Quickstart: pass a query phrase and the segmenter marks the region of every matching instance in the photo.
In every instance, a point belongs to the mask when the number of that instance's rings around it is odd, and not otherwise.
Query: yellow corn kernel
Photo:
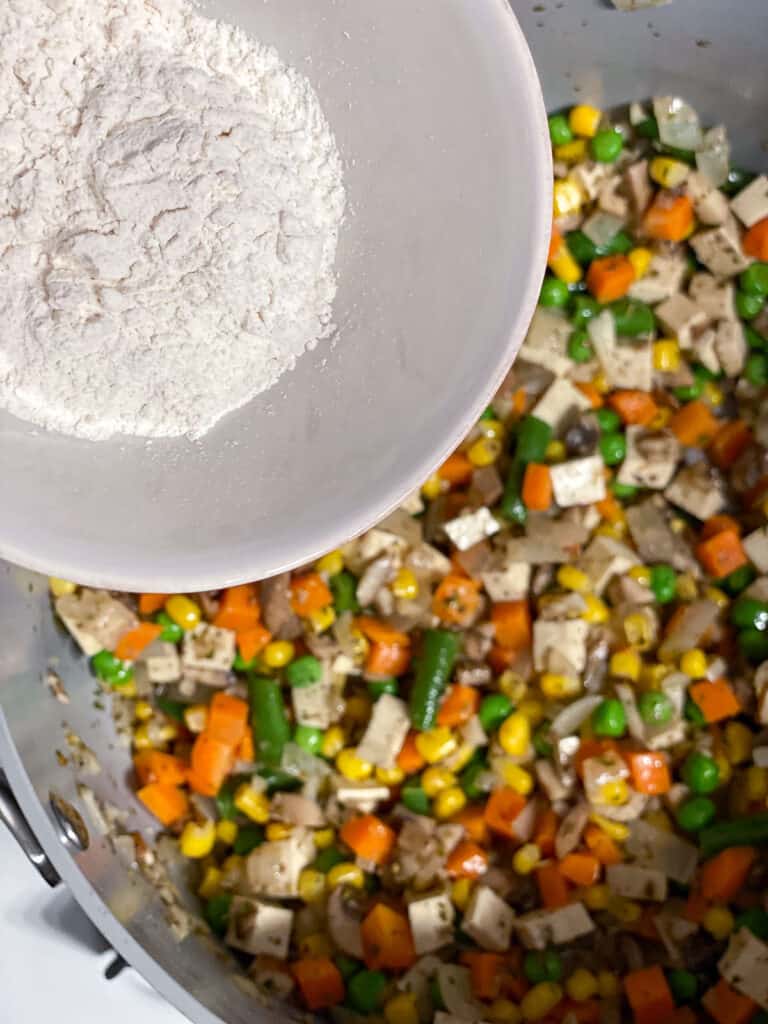
[[[630,834],[628,826],[620,822],[617,822],[598,814],[594,813],[590,815],[590,820],[615,841],[621,843],[626,842]]]
[[[370,644],[368,640],[358,628],[354,627],[349,631],[353,642],[352,649],[352,655],[357,663],[362,664],[369,653],[370,648]]]
[[[705,383],[702,392],[702,397],[711,407],[719,407],[724,402],[724,394],[721,388],[713,381],[709,381]]]
[[[538,1021],[547,1016],[561,1001],[563,997],[563,991],[560,985],[554,982],[542,982],[535,985],[526,993],[521,1002],[520,1007],[525,1021]]]
[[[476,425],[476,429],[481,436],[491,439],[504,440],[506,431],[503,423],[498,420],[480,420]]]
[[[344,569],[344,557],[341,550],[336,549],[321,557],[315,564],[315,570],[320,573],[323,573],[329,577],[337,575]]]
[[[221,863],[222,879],[222,887],[234,887],[242,876],[245,864],[245,860],[242,856],[231,854]]]
[[[677,576],[676,585],[676,594],[677,598],[683,601],[692,601],[696,599],[698,595],[698,585],[692,574],[688,573],[682,573]]]
[[[505,670],[500,676],[498,680],[498,685],[501,692],[510,699],[513,704],[517,704],[524,699],[528,689],[527,684],[523,677],[511,670]]]
[[[421,491],[422,495],[428,500],[434,500],[439,497],[443,490],[443,483],[441,479],[437,474],[433,474],[422,486]]]
[[[373,772],[373,764],[358,757],[355,748],[345,748],[337,754],[335,761],[335,765],[340,774],[351,781],[359,782],[368,780]]]
[[[441,791],[434,800],[432,806],[433,815],[439,820],[446,820],[458,813],[463,809],[467,802],[467,798],[463,790],[458,786],[453,786]]]
[[[332,956],[333,948],[329,936],[324,932],[318,932],[303,937],[299,943],[299,950],[302,956],[307,957],[320,957],[324,958]]]
[[[629,569],[628,574],[632,579],[644,586],[650,586],[651,580],[651,571],[647,566],[641,565],[636,565]]]
[[[615,972],[604,970],[599,972],[597,977],[598,985],[598,992],[601,999],[609,999],[614,998],[620,993],[620,980]]]
[[[323,757],[329,759],[334,759],[342,749],[346,740],[346,736],[344,731],[341,726],[335,725],[328,728],[324,734],[321,751]]]
[[[553,154],[555,161],[573,164],[580,163],[586,158],[587,152],[586,143],[585,139],[575,139],[572,141],[553,148]]]
[[[623,625],[625,635],[628,643],[638,650],[642,651],[650,649],[654,640],[652,623],[648,617],[640,611],[628,615],[624,618]]]
[[[511,762],[504,762],[501,768],[501,773],[505,784],[524,797],[532,791],[534,784],[533,776],[527,771],[518,765]]]
[[[238,826],[235,822],[227,820],[220,820],[216,825],[216,839],[221,842],[229,846],[233,845],[237,837],[239,831]]]
[[[421,786],[427,796],[431,799],[435,797],[442,791],[457,784],[457,780],[454,773],[442,767],[433,766],[424,770],[421,776]]]
[[[384,1006],[384,1017],[387,1024],[419,1024],[420,1019],[416,1004],[416,998],[414,994],[407,992],[401,992],[389,999]]]
[[[281,822],[270,822],[266,827],[265,836],[268,841],[277,841],[285,839],[291,835],[292,829],[291,825]]]
[[[147,721],[153,717],[154,710],[151,704],[145,700],[137,700],[134,706],[134,718],[139,721]]]
[[[247,783],[243,783],[236,789],[234,797],[234,805],[239,811],[251,820],[259,824],[266,824],[269,820],[270,813],[269,806],[269,800],[265,793],[257,790]]]
[[[559,179],[554,182],[553,193],[553,209],[555,218],[565,217],[579,212],[582,205],[582,193],[577,183],[568,179]]]
[[[605,909],[621,923],[628,924],[636,922],[640,917],[642,913],[642,908],[640,904],[627,898],[615,895],[610,895],[608,905]]]
[[[624,779],[618,778],[607,781],[599,787],[599,802],[614,806],[620,806],[626,803],[629,798],[629,787]]]
[[[206,726],[208,717],[208,709],[206,705],[202,704],[194,704],[186,707],[183,712],[184,724],[191,733],[198,734],[203,732]]]
[[[607,622],[610,614],[607,606],[603,600],[593,594],[584,594],[584,598],[586,606],[581,618],[591,624],[601,624]]]
[[[702,920],[703,927],[717,940],[724,940],[730,935],[735,926],[734,914],[725,906],[714,906],[706,911]]]
[[[580,104],[575,106],[570,110],[569,117],[569,127],[574,134],[583,138],[591,138],[596,135],[599,127],[602,115],[601,111],[592,105]]]
[[[531,734],[531,725],[529,719],[518,711],[509,715],[501,725],[498,736],[500,744],[504,752],[514,757],[523,757],[529,749]]]
[[[216,866],[211,865],[206,868],[197,891],[198,896],[203,900],[207,900],[216,894],[219,890],[222,877],[222,871]]]
[[[726,754],[732,765],[740,765],[751,760],[754,742],[754,738],[750,729],[742,723],[737,721],[731,721],[726,724],[724,732]]]
[[[396,765],[390,768],[377,767],[375,770],[375,780],[383,785],[392,786],[396,786],[401,784],[405,778],[405,774],[403,770]]]
[[[195,629],[201,621],[201,611],[199,606],[185,595],[174,595],[165,600],[165,610],[168,615],[178,626],[187,631]]]
[[[579,677],[552,673],[545,673],[540,677],[539,685],[544,695],[552,700],[558,700],[576,696],[581,692],[582,686]]]
[[[458,741],[449,728],[439,726],[418,734],[415,740],[416,749],[428,764],[436,764],[449,756],[458,748]]]
[[[179,738],[179,726],[177,722],[170,720],[166,720],[155,724],[153,723],[152,727],[160,743],[169,743]],[[126,688],[124,685],[121,690],[122,695],[129,696],[125,692]]]
[[[293,643],[289,641],[273,641],[266,645],[261,656],[264,662],[268,667],[277,669],[285,666],[293,660],[295,653],[295,648]]]
[[[567,980],[565,986],[568,996],[576,1002],[582,1002],[590,999],[595,996],[598,990],[598,981],[594,974],[590,971],[584,968],[577,968],[570,976]]]
[[[326,877],[328,888],[333,889],[341,885],[346,885],[361,889],[365,886],[365,875],[361,868],[356,864],[352,862],[342,862],[333,866],[328,872]]]
[[[491,1003],[484,1015],[495,1024],[519,1024],[522,1020],[522,1012],[518,1005],[506,998],[498,998]]]
[[[679,344],[677,340],[672,338],[661,339],[654,343],[653,348],[653,361],[654,369],[660,372],[676,372],[679,368],[681,359]]]
[[[490,466],[497,461],[502,451],[502,445],[499,440],[485,437],[481,437],[471,445],[467,452],[467,456],[472,465],[479,468]]]
[[[134,699],[138,694],[135,678],[131,678],[127,682],[120,685],[119,688],[119,695],[125,699]]]
[[[717,765],[719,776],[719,783],[723,785],[730,781],[733,771],[731,764],[725,753],[721,750],[715,750],[712,754],[713,759]]]
[[[750,802],[757,802],[765,800],[768,795],[768,769],[754,764],[749,766],[745,773],[745,788]]]
[[[580,265],[571,254],[566,245],[561,245],[556,255],[551,258],[548,265],[556,277],[563,282],[570,285],[578,283],[584,275]]]
[[[706,676],[708,667],[706,654],[701,649],[695,648],[691,648],[684,653],[680,660],[680,670],[692,679],[701,679]]]
[[[474,745],[464,742],[458,748],[454,753],[444,760],[443,765],[450,771],[454,773],[460,772],[469,762],[472,758],[476,750]]]
[[[539,846],[533,843],[527,843],[519,848],[515,853],[512,860],[512,865],[515,872],[521,876],[525,876],[531,874],[539,864],[541,860],[541,852]]]
[[[468,905],[471,897],[474,886],[473,880],[468,878],[461,878],[452,883],[450,894],[452,903],[460,910],[464,911]]]
[[[353,723],[362,724],[367,723],[370,718],[373,703],[371,698],[367,695],[361,694],[357,694],[348,698],[345,705],[344,712],[345,718]]]
[[[313,632],[319,635],[332,626],[336,619],[336,614],[332,605],[329,605],[324,608],[312,611],[307,617]]]
[[[665,428],[668,424],[672,414],[671,410],[667,407],[660,407],[657,411],[649,423],[649,428],[653,430],[660,430]]]
[[[557,583],[564,589],[581,593],[589,592],[592,588],[590,579],[586,573],[572,565],[561,565],[556,574]]]
[[[300,872],[298,882],[298,894],[300,899],[306,903],[312,903],[318,901],[324,897],[326,889],[326,874],[308,867]]]
[[[210,854],[214,846],[216,838],[216,828],[214,822],[210,819],[200,824],[189,822],[184,826],[180,839],[180,849],[183,856],[190,859],[202,859]]]
[[[318,829],[313,832],[313,840],[316,848],[320,850],[328,848],[334,843],[336,836],[335,829],[328,827],[322,829]]]
[[[67,580],[55,577],[49,577],[48,583],[51,594],[56,598],[73,594],[77,589],[77,584]]]
[[[648,811],[642,818],[648,824],[662,831],[673,832],[673,827],[672,822],[668,814],[662,810]]]
[[[649,168],[649,175],[653,181],[664,188],[676,188],[684,182],[690,171],[689,166],[685,163],[666,156],[657,156],[650,161]]]
[[[627,530],[626,522],[620,520],[613,522],[604,521],[595,529],[595,534],[599,536],[603,536],[611,538],[615,540],[621,540],[626,536]]]
[[[729,602],[728,596],[721,590],[715,587],[707,587],[704,591],[703,596],[708,600],[712,601],[720,608],[724,608],[728,606]]]
[[[527,698],[520,701],[517,707],[517,712],[528,720],[529,724],[534,727],[542,721],[546,715],[546,708],[544,704],[541,700],[534,698]]]
[[[149,722],[144,722],[135,729],[133,733],[132,740],[133,745],[136,750],[154,749],[155,744],[149,730]]]
[[[611,889],[605,884],[596,884],[586,887],[582,892],[582,899],[587,908],[593,911],[598,911],[605,910],[609,903],[611,896]]]
[[[634,271],[636,280],[642,279],[648,272],[653,256],[651,250],[645,247],[634,247],[627,255],[629,261]]]
[[[402,600],[413,600],[419,595],[419,585],[418,580],[413,572],[409,569],[405,568],[401,568],[397,573],[394,580],[391,585],[391,589],[395,597]]]
[[[626,650],[615,652],[610,659],[610,671],[612,675],[622,678],[626,678],[636,682],[639,677],[642,665],[639,654],[634,649],[624,649]]]
[[[545,460],[550,463],[560,463],[566,460],[567,453],[566,446],[561,440],[553,440],[548,443],[545,452]]]
[[[606,394],[611,390],[611,386],[604,371],[600,371],[592,378],[592,384],[599,394]]]

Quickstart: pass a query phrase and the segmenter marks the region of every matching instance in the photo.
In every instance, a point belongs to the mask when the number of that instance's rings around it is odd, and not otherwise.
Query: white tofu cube
[[[291,688],[291,696],[293,708],[297,723],[322,729],[326,729],[341,718],[343,714],[344,702],[336,685],[330,679],[322,679],[315,683],[305,686]]]
[[[577,182],[590,201],[596,199],[602,186],[613,175],[613,168],[611,164],[588,160],[579,164],[571,171],[571,178]]]
[[[289,949],[294,913],[290,909],[236,895],[233,898],[229,916],[229,924],[226,939],[226,944],[255,956],[266,955],[285,960]]]
[[[655,869],[674,881],[684,885],[690,884],[698,867],[698,851],[697,847],[673,833],[658,829],[638,819],[630,824],[630,835],[626,844],[626,849],[640,866]]]
[[[428,896],[414,900],[408,904],[408,915],[416,953],[420,955],[434,951],[450,943],[453,939],[454,908],[448,893],[441,893],[436,895]]]
[[[499,531],[501,527],[487,507],[483,506],[470,513],[462,515],[444,524],[444,529],[450,540],[459,551],[466,551],[484,539],[493,535]]]
[[[532,411],[532,415],[551,426],[554,433],[558,434],[566,423],[577,413],[591,408],[591,404],[588,398],[568,380],[558,378],[549,387]]]
[[[692,347],[695,337],[708,323],[707,313],[682,292],[674,295],[658,306],[654,310],[656,317],[669,335],[677,337],[681,348],[688,349]]]
[[[229,672],[236,653],[236,635],[233,630],[223,629],[206,623],[202,623],[193,630],[185,633],[182,645],[182,666],[185,671],[208,670],[221,673]]]
[[[642,278],[631,285],[629,291],[629,297],[651,304],[662,302],[680,291],[688,269],[686,258],[682,252],[673,252],[659,251],[654,253],[648,271]]]
[[[527,949],[544,950],[550,945],[563,945],[593,931],[595,926],[589,914],[581,902],[575,902],[567,906],[551,911],[535,911],[519,917],[515,920],[515,928],[522,943]]]
[[[138,625],[138,618],[129,608],[106,592],[84,588],[79,593],[63,595],[55,600],[55,611],[85,655],[91,657],[102,650],[113,650],[121,636]]]
[[[410,726],[410,719],[407,706],[402,700],[390,694],[384,693],[376,702],[364,734],[357,748],[357,756],[363,760],[384,769],[393,767],[404,742]]]
[[[551,467],[550,474],[555,500],[561,508],[592,504],[604,499],[606,494],[604,471],[604,464],[600,456],[590,456],[583,458],[570,460]]]
[[[537,619],[533,626],[533,651],[534,667],[537,672],[554,671],[568,671],[564,666],[569,666],[571,672],[578,674],[584,670],[586,664],[587,640],[589,625],[584,620],[552,621]]]
[[[572,369],[573,364],[567,354],[567,345],[573,327],[566,318],[541,307],[537,307],[524,343],[519,352],[519,358],[549,370],[557,376],[563,376]]]
[[[489,887],[484,885],[477,885],[474,889],[463,919],[462,928],[481,948],[494,952],[505,952],[509,947],[513,924],[515,916],[513,909]]]
[[[757,177],[731,200],[731,209],[736,215],[745,227],[749,228],[759,221],[768,216],[768,176],[763,174]]]
[[[619,339],[616,334],[614,317],[610,311],[606,310],[589,322],[587,329],[598,359],[610,385],[614,387],[626,387],[629,381],[635,389],[651,391],[653,378],[653,365],[652,344],[649,339],[641,340]]]
[[[768,573],[768,527],[761,527],[746,536],[743,541],[743,546],[746,553],[750,559],[761,573]]]
[[[667,877],[659,870],[626,864],[617,864],[606,867],[606,881],[613,893],[631,900],[664,901],[667,895]]]
[[[743,252],[738,234],[733,225],[727,223],[704,231],[699,231],[690,238],[689,243],[695,252],[698,259],[704,265],[717,277],[730,277],[743,271],[751,262]]]
[[[730,282],[720,282],[711,274],[702,272],[693,275],[690,282],[688,292],[690,297],[697,307],[705,312],[712,321],[735,319],[736,315],[734,300],[735,292],[734,285]]]
[[[627,452],[617,477],[619,483],[655,489],[663,489],[668,485],[675,471],[680,453],[680,445],[673,433],[669,430],[653,431],[640,426],[629,426],[626,431]]]
[[[151,683],[158,684],[166,684],[179,680],[181,675],[181,664],[177,648],[174,644],[156,641],[144,652],[142,659],[146,665],[148,678]]]
[[[610,537],[596,536],[585,550],[577,563],[578,568],[587,574],[591,582],[593,591],[597,594],[601,594],[615,576],[626,573],[630,568],[638,563],[638,556],[630,547]]]
[[[708,225],[720,225],[728,220],[730,211],[727,197],[717,188],[699,171],[691,171],[688,175],[682,190],[692,201],[697,219],[702,223]]]
[[[481,579],[486,592],[492,601],[496,602],[522,599],[527,596],[530,585],[531,573],[531,566],[524,562],[510,562],[505,568],[481,573]]]
[[[747,996],[764,1009],[768,1009],[768,945],[756,937],[752,932],[745,928],[741,929],[731,936],[728,948],[718,965],[721,974],[733,988]]]
[[[733,378],[739,376],[744,368],[748,351],[744,328],[740,320],[721,320],[717,326],[714,347],[721,367],[727,377]]]
[[[315,856],[315,848],[311,832],[306,829],[295,828],[289,837],[285,839],[264,842],[249,854],[246,863],[246,879],[250,893],[276,898],[288,898],[298,896],[298,880],[301,872]]]
[[[679,471],[664,492],[664,496],[668,501],[701,520],[706,520],[721,511],[725,504],[725,497],[722,479],[719,474],[712,472],[706,463],[702,463],[692,466],[687,466]]]

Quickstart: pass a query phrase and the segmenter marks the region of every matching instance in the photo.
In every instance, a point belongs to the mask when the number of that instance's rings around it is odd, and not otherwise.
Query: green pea
[[[264,842],[265,837],[263,827],[256,825],[243,825],[239,829],[233,845],[233,853],[239,856],[248,856],[253,850]]]
[[[183,628],[173,621],[165,611],[160,611],[155,617],[155,622],[161,625],[163,629],[158,639],[163,642],[177,644],[181,642],[184,634]]]
[[[621,702],[617,699],[609,698],[604,700],[595,709],[592,715],[592,723],[595,734],[599,736],[618,738],[624,735],[627,723],[625,710]]]
[[[649,117],[635,125],[634,130],[639,137],[654,140],[659,140],[659,129],[657,120],[654,115]]]
[[[293,738],[295,743],[304,750],[313,755],[319,754],[322,748],[324,737],[324,731],[318,728],[302,724],[298,724],[295,728]]]
[[[483,412],[480,417],[480,420],[496,420],[497,416],[496,412],[490,404]]]
[[[233,895],[222,893],[214,896],[206,901],[203,910],[203,915],[211,930],[217,935],[222,937],[226,934],[228,926],[228,919]]]
[[[671,720],[673,713],[673,706],[668,696],[660,691],[646,691],[641,694],[638,701],[639,712],[644,722],[651,726],[664,726]]]
[[[761,334],[751,326],[745,323],[744,328],[745,338],[750,349],[765,352],[768,347],[768,339]]]
[[[705,796],[694,796],[683,803],[677,808],[676,819],[681,828],[687,831],[697,831],[707,826],[715,817],[716,809],[712,800]]]
[[[418,782],[406,782],[403,786],[400,793],[400,799],[406,808],[416,814],[428,815],[430,812],[430,803],[429,799]]]
[[[726,182],[721,187],[723,192],[730,196],[735,195],[746,187],[753,181],[755,176],[753,173],[737,167],[732,167],[729,172]]]
[[[554,950],[546,950],[544,951],[533,951],[526,953],[523,963],[523,969],[527,979],[533,984],[539,984],[545,982],[556,982],[561,979],[563,971],[561,955]]]
[[[768,381],[768,355],[762,352],[753,352],[747,358],[743,372],[744,378],[752,385],[756,387],[764,387]]]
[[[544,279],[541,290],[539,301],[539,305],[546,308],[561,308],[567,305],[570,298],[570,294],[567,284],[554,277],[548,277]]]
[[[244,673],[255,669],[257,662],[256,656],[248,661],[245,661],[239,651],[235,655],[232,665],[233,671]]]
[[[768,633],[764,631],[760,631],[753,629],[742,629],[738,635],[738,645],[745,657],[751,662],[758,663],[768,659]]]
[[[739,280],[740,289],[744,293],[765,299],[768,295],[768,263],[760,262],[754,262],[741,273]]]
[[[384,694],[397,695],[399,691],[399,687],[397,679],[393,678],[386,678],[378,680],[368,681],[368,689],[373,699],[378,700]]]
[[[594,414],[600,429],[603,433],[612,433],[618,430],[621,424],[621,420],[617,412],[610,408],[606,407],[602,407]]]
[[[596,161],[603,163],[612,163],[616,161],[622,152],[624,143],[621,133],[614,128],[598,131],[591,141],[591,151]]]
[[[478,713],[478,717],[485,732],[489,734],[497,729],[513,710],[513,705],[507,696],[501,693],[487,695],[481,702]]]
[[[668,603],[675,599],[677,588],[677,577],[675,571],[671,566],[664,564],[657,564],[651,568],[651,581],[650,586],[658,603],[663,604]]]
[[[569,126],[568,119],[564,114],[555,114],[548,117],[549,132],[551,141],[553,146],[561,146],[573,141],[574,136]]]
[[[668,984],[674,998],[678,1004],[688,1002],[694,999],[698,992],[698,982],[696,977],[692,972],[682,969],[673,969],[668,972],[667,977]]]
[[[339,954],[333,959],[343,979],[346,981],[359,972],[363,966],[360,961],[343,954]]]
[[[487,770],[487,764],[481,756],[476,759],[474,759],[464,768],[459,777],[459,782],[462,789],[466,796],[471,800],[475,800],[483,798],[486,794],[484,790],[480,789],[477,783],[478,778]]]
[[[574,362],[578,364],[589,362],[594,357],[594,352],[587,333],[584,329],[580,329],[573,332],[568,340],[567,351],[568,357]]]
[[[673,394],[679,401],[684,402],[692,401],[699,398],[702,394],[703,386],[702,382],[696,380],[690,385],[673,388]]]
[[[347,860],[347,855],[343,853],[335,846],[330,846],[320,851],[316,857],[312,865],[314,869],[320,872],[325,873],[329,872],[335,866]]]
[[[636,245],[631,236],[624,231],[619,231],[607,245],[601,248],[600,255],[607,255],[626,254]]]
[[[637,486],[628,484],[623,484],[614,479],[611,483],[610,488],[615,497],[621,500],[628,500],[634,498],[637,494],[639,489]]]
[[[717,763],[710,757],[701,751],[695,751],[686,758],[681,771],[681,778],[696,795],[704,795],[713,792],[718,786],[720,779]]]
[[[734,297],[735,307],[738,316],[744,320],[752,320],[759,314],[765,301],[763,295],[750,294],[739,290]]]
[[[718,586],[728,594],[734,597],[743,591],[755,578],[756,573],[751,564],[745,564],[726,576],[721,578],[718,582]]]
[[[321,662],[312,655],[304,655],[289,663],[285,670],[285,676],[287,681],[291,686],[300,687],[308,686],[321,680],[323,672]]]
[[[626,439],[623,433],[615,432],[617,433],[603,433],[599,440],[599,449],[604,462],[609,466],[615,466],[622,462],[626,456]]]
[[[352,1008],[358,1012],[364,1014],[372,1013],[379,1005],[388,983],[387,977],[381,971],[363,970],[349,979],[347,986],[347,999]]]
[[[741,597],[734,602],[730,610],[730,619],[733,624],[741,628],[751,628],[761,631],[768,630],[768,603],[751,598]]]
[[[334,609],[339,616],[345,612],[359,612],[359,604],[356,597],[357,580],[352,574],[344,570],[330,578],[329,585],[333,597]]]
[[[101,650],[91,658],[91,665],[93,670],[98,678],[112,686],[119,687],[131,681],[133,677],[133,670],[131,666],[115,656],[111,651]]]
[[[184,722],[184,713],[189,705],[184,702],[176,701],[170,698],[164,696],[156,697],[156,705],[165,715],[174,720],[180,722]]]
[[[600,313],[601,309],[600,304],[590,296],[578,295],[574,298],[570,320],[575,327],[583,327],[592,319]]]
[[[548,757],[552,755],[554,749],[550,737],[550,722],[544,721],[537,726],[533,734],[532,740],[532,744],[537,755],[541,757]]]
[[[569,251],[576,261],[583,265],[587,264],[591,262],[601,254],[598,248],[581,230],[574,230],[566,234],[566,243]]]
[[[656,321],[653,312],[649,306],[639,301],[625,298],[613,302],[609,307],[613,315],[618,335],[628,337],[636,337],[652,333],[656,327]]]
[[[764,941],[768,940],[768,913],[758,907],[751,907],[736,917],[735,926],[736,931],[742,928],[747,928],[758,938]]]

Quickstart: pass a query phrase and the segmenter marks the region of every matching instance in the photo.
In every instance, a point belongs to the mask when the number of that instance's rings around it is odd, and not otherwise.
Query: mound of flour
[[[4,0],[0,14],[0,357],[0,406],[39,426],[94,440],[118,433],[143,436],[201,436],[222,416],[272,385],[303,351],[331,333],[331,306],[336,289],[333,265],[345,200],[340,156],[315,94],[305,78],[241,30],[201,17],[186,0]]]

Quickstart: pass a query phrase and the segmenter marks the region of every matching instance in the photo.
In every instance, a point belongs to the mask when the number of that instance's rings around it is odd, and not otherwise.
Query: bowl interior
[[[0,468],[8,486],[0,510],[0,555],[22,565],[89,583],[133,590],[194,590],[265,576],[303,562],[367,527],[411,491],[457,443],[510,364],[531,316],[543,270],[550,206],[549,154],[542,100],[527,47],[512,13],[502,0],[389,0],[385,5],[357,0],[282,0],[278,3],[216,0],[205,5],[206,13],[242,25],[308,75],[318,92],[345,159],[349,206],[338,255],[337,338],[301,358],[295,370],[198,442],[126,439],[90,443],[45,433],[7,415],[0,415]]]

